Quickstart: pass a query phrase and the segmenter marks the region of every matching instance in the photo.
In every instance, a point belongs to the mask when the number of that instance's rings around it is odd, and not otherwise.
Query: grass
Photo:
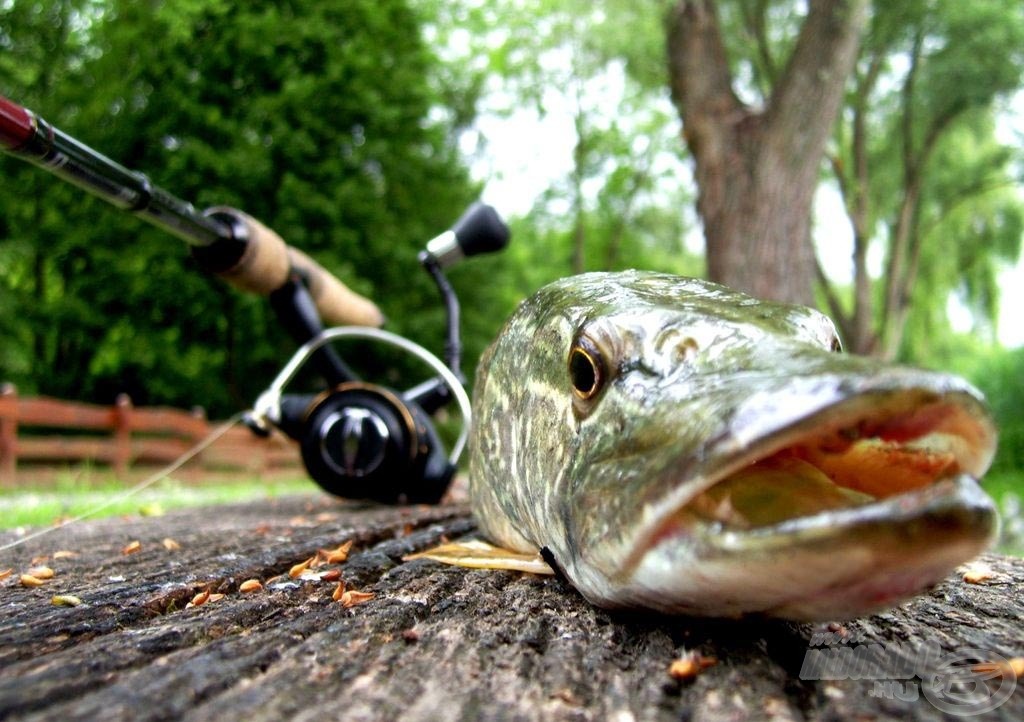
[[[170,509],[270,498],[286,494],[309,492],[318,487],[306,478],[265,480],[245,479],[216,480],[210,483],[184,482],[172,477],[163,479],[128,497],[123,496],[132,486],[108,477],[95,478],[87,471],[83,473],[62,475],[42,489],[0,490],[0,529],[51,525],[57,520],[88,514],[90,518],[130,515],[158,515]]]

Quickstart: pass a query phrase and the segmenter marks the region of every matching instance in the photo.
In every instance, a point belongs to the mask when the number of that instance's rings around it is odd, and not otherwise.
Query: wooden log
[[[991,555],[982,559],[992,573],[969,585],[958,573],[926,595],[886,613],[838,625],[695,619],[609,612],[592,607],[560,579],[507,572],[472,571],[402,558],[411,552],[473,532],[473,523],[463,506],[390,508],[339,501],[315,493],[276,500],[176,512],[158,518],[102,520],[73,525],[0,554],[0,568],[14,571],[0,586],[0,720],[336,719],[357,720],[514,719],[589,720],[692,720],[960,719],[929,686],[943,656],[971,665],[1024,656],[1020,593],[1024,560]],[[808,669],[808,652],[854,650],[874,644],[901,651],[926,679],[830,679],[828,668]],[[291,567],[347,540],[354,543],[347,562],[319,566],[292,580]],[[331,598],[338,583],[311,576],[337,569],[350,589],[371,592],[374,598],[348,608]],[[1024,691],[1019,691],[975,719],[1024,719]],[[40,587],[21,587],[17,578],[34,560],[52,566],[56,575]],[[673,660],[707,663],[699,673],[679,680],[668,673]],[[204,590],[225,596],[189,609],[188,602]],[[80,607],[51,605],[53,595],[77,595]],[[246,579],[260,579],[261,589],[243,594],[238,588]],[[986,667],[990,691],[1008,682]],[[17,538],[14,532],[3,532],[0,545]],[[139,551],[123,554],[135,540]]]

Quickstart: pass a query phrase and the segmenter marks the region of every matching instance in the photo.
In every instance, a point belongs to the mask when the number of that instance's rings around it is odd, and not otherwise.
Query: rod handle
[[[384,320],[383,314],[373,302],[351,290],[326,269],[303,252],[288,246],[278,234],[256,219],[235,208],[218,207],[207,210],[219,217],[230,216],[234,222],[243,228],[246,246],[241,258],[231,267],[217,274],[242,290],[268,295],[282,286],[294,275],[299,275],[307,287],[324,324],[332,326],[349,325],[380,327]]]

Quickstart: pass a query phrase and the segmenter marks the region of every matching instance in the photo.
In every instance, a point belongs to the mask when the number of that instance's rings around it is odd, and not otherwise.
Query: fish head
[[[889,606],[930,586],[992,543],[997,524],[994,506],[976,483],[994,456],[996,431],[979,393],[957,376],[895,366],[843,353],[832,321],[813,309],[757,300],[713,283],[661,274],[629,272],[576,276],[551,284],[520,306],[481,362],[475,392],[475,428],[471,441],[471,495],[482,530],[500,544],[525,550],[545,546],[568,578],[588,599],[603,606],[643,606],[668,612],[723,616],[757,613],[797,619],[844,618]]]

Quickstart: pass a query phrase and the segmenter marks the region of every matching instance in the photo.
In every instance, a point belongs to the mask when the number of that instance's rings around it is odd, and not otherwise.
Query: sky
[[[556,179],[565,177],[573,167],[572,153],[575,140],[571,110],[566,102],[552,97],[545,100],[546,114],[542,118],[534,109],[522,108],[507,116],[484,112],[479,116],[475,129],[464,137],[463,150],[473,158],[473,172],[478,179],[485,181],[483,200],[493,205],[506,217],[526,215],[537,197]],[[852,233],[837,191],[826,186],[820,189],[815,202],[816,224],[820,236],[831,239],[827,248],[819,247],[822,265],[833,279],[840,282],[848,281],[851,273]],[[1001,289],[1000,314],[997,323],[997,339],[1006,347],[1024,346],[1024,258],[1014,266],[1005,268],[999,276]],[[1001,141],[1007,142],[1024,140],[1024,91],[1013,99],[1000,126]],[[972,327],[970,313],[953,297],[947,307],[954,330],[967,331]],[[879,253],[869,255],[869,267],[874,266],[880,273],[882,261]],[[686,242],[692,248],[701,248],[701,240],[696,231]],[[688,172],[681,162],[681,172]]]

